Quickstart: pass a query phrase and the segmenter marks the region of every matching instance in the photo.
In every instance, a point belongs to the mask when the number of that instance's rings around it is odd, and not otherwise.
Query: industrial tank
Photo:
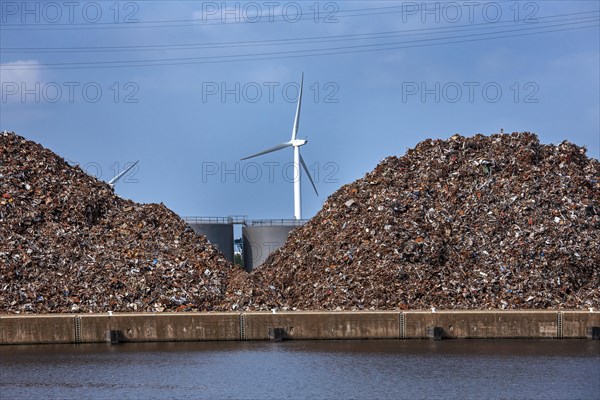
[[[222,252],[226,259],[233,263],[234,261],[234,227],[232,218],[228,217],[187,217],[183,220],[198,234],[205,235],[209,242],[215,247]]]
[[[242,227],[243,251],[244,269],[249,272],[260,266],[273,251],[284,245],[290,232],[297,227],[304,224],[307,220],[252,220]]]

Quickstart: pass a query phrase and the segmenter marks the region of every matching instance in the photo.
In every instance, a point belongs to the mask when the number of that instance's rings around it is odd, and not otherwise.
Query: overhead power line
[[[192,57],[134,60],[123,60],[99,61],[51,63],[33,64],[29,63],[15,64],[2,68],[6,70],[41,69],[71,69],[144,67],[174,65],[197,64],[248,61],[315,56],[325,56],[368,52],[443,45],[472,42],[566,31],[578,29],[598,28],[600,19],[596,19],[590,21],[555,24],[492,32],[476,33],[435,38],[409,40],[405,41],[322,48],[290,50],[286,51]]]
[[[482,23],[423,28],[369,33],[337,35],[262,40],[203,43],[143,45],[111,46],[83,46],[61,47],[5,47],[0,49],[0,53],[23,53],[27,52],[46,53],[93,52],[150,51],[207,49],[241,47],[255,47],[308,44],[347,41],[373,40],[393,37],[427,35],[468,31],[478,31],[500,29],[504,28],[508,23],[516,26],[514,21],[504,21],[496,23]],[[562,22],[573,22],[577,21],[584,22],[592,21],[599,16],[599,12],[594,11],[539,17],[540,22],[534,25],[539,28],[551,23]],[[577,17],[570,17],[574,15],[580,15]]]

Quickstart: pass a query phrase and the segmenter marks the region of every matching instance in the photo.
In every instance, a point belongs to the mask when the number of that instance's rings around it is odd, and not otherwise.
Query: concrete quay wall
[[[273,339],[273,330],[278,329],[280,338],[297,340],[392,339],[424,339],[429,337],[428,328],[437,327],[442,328],[443,338],[585,338],[589,328],[600,327],[600,311],[544,311],[425,311],[337,312],[279,312],[275,314],[263,312],[207,313],[142,313],[82,314],[0,315],[0,344],[87,343],[105,342],[110,339],[110,331],[117,331],[120,342],[266,340]]]

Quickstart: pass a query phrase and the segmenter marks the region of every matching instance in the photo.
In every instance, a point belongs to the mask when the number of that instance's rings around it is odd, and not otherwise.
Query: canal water
[[[165,343],[10,346],[0,346],[0,399],[318,399],[600,399],[600,342],[587,340],[449,340],[443,341],[407,340],[403,341],[326,341]]]

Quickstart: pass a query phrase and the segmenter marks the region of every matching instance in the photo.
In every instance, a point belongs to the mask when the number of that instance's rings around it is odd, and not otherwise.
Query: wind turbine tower
[[[305,145],[308,141],[305,139],[298,139],[297,135],[299,127],[299,121],[301,109],[303,86],[303,72],[301,81],[297,105],[291,138],[289,141],[282,143],[247,157],[240,159],[245,160],[265,154],[277,151],[289,147],[293,147],[294,161],[294,217],[298,220],[302,219],[301,194],[301,165],[309,179],[316,194],[319,195],[308,168],[300,152],[300,147]]]

